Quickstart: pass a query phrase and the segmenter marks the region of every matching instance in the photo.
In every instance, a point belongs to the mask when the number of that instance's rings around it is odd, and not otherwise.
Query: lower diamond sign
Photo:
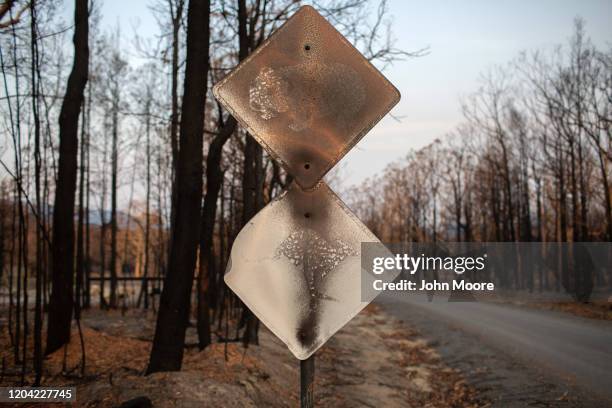
[[[360,250],[362,242],[378,242],[377,238],[356,218],[326,184],[321,183],[314,190],[304,191],[295,185],[259,212],[241,231],[234,242],[225,282],[269,329],[284,342],[298,359],[307,359],[333,335],[368,304],[361,299],[361,279]]]

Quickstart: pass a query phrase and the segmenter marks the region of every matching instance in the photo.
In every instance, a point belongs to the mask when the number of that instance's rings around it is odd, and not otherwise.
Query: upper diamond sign
[[[214,87],[213,92],[216,98],[295,179],[302,188],[311,188],[400,100],[399,92],[376,68],[312,7],[305,5],[252,54]]]

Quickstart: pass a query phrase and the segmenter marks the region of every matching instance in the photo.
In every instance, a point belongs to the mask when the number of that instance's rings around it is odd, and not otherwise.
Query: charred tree
[[[176,189],[177,187],[176,178],[178,171],[178,164],[179,142],[178,138],[179,124],[178,80],[179,76],[179,65],[180,37],[185,0],[170,0],[169,4],[172,28],[172,49],[171,72],[171,115],[170,134],[171,146],[172,168],[171,212],[170,223],[170,228],[172,229],[175,221],[177,193]]]
[[[221,167],[221,162],[223,147],[236,128],[236,120],[230,116],[226,123],[221,125],[219,133],[215,136],[210,145],[206,162],[206,192],[202,212],[202,224],[201,231],[198,288],[198,317],[197,324],[199,343],[199,348],[203,349],[211,343],[210,322],[210,315],[211,297],[210,285],[216,283],[216,277],[212,272],[217,270],[212,259],[213,236],[217,210],[217,203],[223,179],[223,173]]]
[[[37,16],[36,1],[33,0],[30,4],[31,26],[31,73],[32,95],[32,110],[34,122],[34,136],[35,184],[36,206],[37,218],[42,212],[41,185],[41,171],[42,165],[40,145],[41,130],[39,112],[38,89],[38,59]],[[36,263],[35,282],[36,286],[35,295],[34,340],[34,360],[35,376],[34,385],[40,385],[42,374],[42,291],[43,255],[42,251],[43,239],[43,233],[41,221],[39,218],[36,224]]]
[[[58,168],[58,177],[53,211],[52,272],[52,290],[49,303],[48,325],[46,354],[50,354],[69,341],[73,303],[74,243],[74,210],[77,169],[78,137],[78,119],[84,96],[84,90],[87,82],[89,54],[88,37],[88,0],[75,0],[74,59],[59,117],[59,130],[60,138]]]
[[[258,156],[262,154],[258,144],[251,135],[247,133],[244,151],[242,190],[243,207],[242,222],[243,226],[257,213],[257,183],[258,177],[256,165]],[[245,0],[238,0],[238,26],[239,48],[239,60],[241,61],[248,56],[251,49],[252,41],[252,36],[249,35],[247,23],[247,9]],[[248,308],[244,306],[241,320],[245,327],[243,342],[246,345],[253,343],[257,344],[258,320]]]
[[[204,120],[208,74],[210,0],[190,0],[188,7],[186,67],[180,129],[180,140],[176,179],[177,186],[175,224],[172,230],[171,246],[167,272],[161,297],[154,339],[147,374],[162,371],[175,371],[181,368],[184,348],[185,332],[188,324],[191,293],[199,241],[203,167],[203,142]]]

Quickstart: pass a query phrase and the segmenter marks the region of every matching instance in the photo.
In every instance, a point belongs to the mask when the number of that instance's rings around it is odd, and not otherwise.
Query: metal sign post
[[[314,385],[315,363],[315,353],[305,360],[300,360],[300,408],[310,408],[314,407]]]
[[[236,119],[296,181],[287,190],[255,215],[239,233],[233,245],[224,281],[269,329],[286,344],[292,353],[300,360],[301,407],[313,407],[314,352],[373,299],[362,300],[360,254],[362,242],[379,242],[321,179],[398,101],[400,96],[396,88],[330,24],[310,6],[303,6],[256,50],[213,88],[213,94]]]

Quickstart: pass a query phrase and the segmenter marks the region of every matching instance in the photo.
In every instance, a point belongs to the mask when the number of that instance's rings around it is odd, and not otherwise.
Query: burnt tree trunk
[[[110,271],[110,299],[109,304],[111,308],[117,308],[117,264],[118,260],[117,249],[117,236],[118,232],[117,211],[118,177],[118,119],[119,101],[115,98],[118,98],[118,90],[116,87],[113,92],[112,123],[112,136],[111,159],[111,217],[110,221],[111,227],[111,234]]]
[[[177,186],[176,180],[178,161],[179,142],[178,139],[179,117],[178,90],[179,64],[180,37],[184,6],[184,0],[178,0],[175,5],[172,1],[169,2],[172,24],[172,53],[171,76],[171,122],[170,133],[171,147],[172,169],[171,210],[170,221],[170,228],[172,229],[175,221]]]
[[[84,308],[89,308],[91,304],[91,256],[90,207],[90,193],[91,189],[90,182],[90,153],[91,117],[92,86],[88,86],[88,96],[86,102],[87,109],[86,114],[87,127],[86,138],[83,142],[85,146],[85,203],[85,284],[84,299],[83,302]]]
[[[247,133],[244,154],[242,189],[243,208],[242,219],[242,225],[245,225],[254,216],[257,211],[257,176],[255,167],[258,151],[258,144],[251,135]],[[247,10],[245,0],[238,0],[238,25],[239,47],[239,60],[242,61],[250,52],[250,40],[247,28]],[[257,344],[258,340],[257,336],[258,320],[248,308],[244,307],[241,321],[246,325],[243,340],[245,345],[252,343]]]
[[[88,0],[75,0],[75,8],[74,59],[59,117],[59,132],[60,136],[58,170],[58,178],[54,203],[53,216],[52,269],[52,290],[49,303],[48,326],[46,349],[46,354],[54,352],[69,341],[72,312],[74,257],[74,208],[77,172],[78,132],[78,119],[84,96],[84,91],[87,81],[89,53],[88,38]]]
[[[190,0],[188,8],[187,44],[186,67],[180,129],[179,157],[176,176],[177,190],[177,205],[176,220],[172,233],[171,246],[167,272],[161,297],[155,334],[147,373],[181,370],[186,327],[188,323],[190,300],[199,239],[200,213],[201,207],[203,146],[202,142],[207,85],[209,46],[209,22],[210,0]]]
[[[211,343],[210,322],[210,314],[211,296],[210,285],[215,283],[215,276],[211,274],[216,269],[212,257],[213,235],[217,209],[217,204],[219,193],[223,179],[223,173],[221,169],[221,162],[223,147],[236,128],[236,120],[231,116],[212,141],[210,145],[206,161],[206,192],[202,212],[202,226],[200,242],[199,276],[198,281],[198,315],[197,326],[199,342],[199,348],[203,349]]]
[[[151,100],[151,96],[148,90],[146,109],[146,128],[145,132],[146,138],[146,189],[145,212],[145,226],[144,249],[144,262],[143,283],[141,292],[144,298],[144,308],[148,309],[149,305],[148,284],[150,260],[150,213],[151,191],[151,139],[150,135],[151,131],[151,116],[150,112]]]
[[[41,170],[42,166],[40,146],[41,127],[40,126],[38,93],[39,87],[38,77],[39,63],[38,44],[37,29],[37,4],[34,0],[30,3],[31,25],[31,73],[32,95],[32,110],[34,122],[34,138],[35,150],[34,154],[35,168],[36,220],[36,277],[34,333],[34,360],[35,376],[34,385],[40,385],[42,374],[42,283],[43,261],[42,256],[43,234],[42,226],[39,217],[42,212],[41,191]],[[0,258],[2,257],[3,245],[0,238]],[[2,261],[0,261],[0,280],[2,276]],[[3,229],[3,218],[0,222],[0,229]]]

